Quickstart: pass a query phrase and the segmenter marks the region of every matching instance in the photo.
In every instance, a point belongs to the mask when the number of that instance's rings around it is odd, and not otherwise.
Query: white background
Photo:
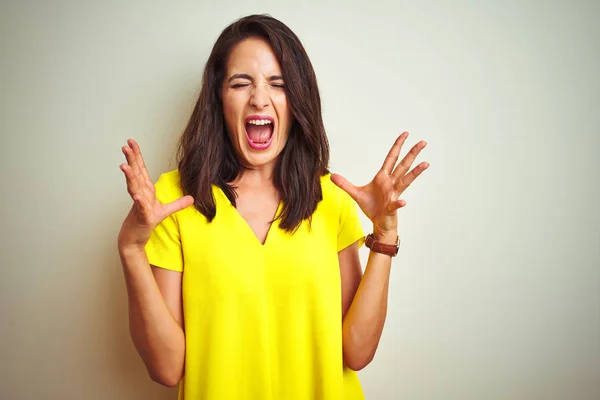
[[[430,143],[419,159],[432,165],[405,195],[408,205],[400,214],[402,249],[393,267],[387,323],[376,358],[360,375],[368,399],[600,399],[600,133],[600,5],[596,2],[495,1],[318,3],[249,1],[10,1],[3,1],[0,10],[0,102],[1,162],[0,399],[175,399],[176,391],[151,383],[128,337],[126,292],[116,247],[117,232],[131,203],[119,165],[124,160],[120,148],[130,136],[140,142],[153,179],[174,167],[174,149],[200,88],[202,70],[214,41],[225,26],[242,15],[267,12],[289,25],[303,41],[316,69],[323,100],[324,117],[332,148],[331,168],[357,183],[366,183],[377,170],[396,135],[408,129],[410,146],[422,139]]]

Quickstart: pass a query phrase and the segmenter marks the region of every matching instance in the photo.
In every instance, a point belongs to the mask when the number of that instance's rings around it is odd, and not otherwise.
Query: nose
[[[269,106],[270,102],[267,89],[266,89],[261,85],[255,85],[252,90],[250,98],[250,105],[255,108],[260,110]]]

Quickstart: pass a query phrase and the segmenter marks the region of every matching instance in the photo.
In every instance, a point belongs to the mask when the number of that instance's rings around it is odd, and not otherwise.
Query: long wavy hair
[[[290,232],[295,231],[305,218],[309,221],[322,197],[320,178],[328,172],[329,156],[329,146],[322,119],[321,102],[315,73],[308,56],[298,37],[283,23],[269,15],[252,15],[237,20],[224,30],[215,43],[204,70],[201,90],[190,119],[180,139],[177,151],[177,159],[183,192],[194,197],[194,206],[211,222],[217,213],[212,184],[220,187],[232,204],[236,205],[236,189],[230,184],[243,170],[226,130],[222,105],[221,92],[226,72],[227,59],[234,46],[243,40],[252,37],[262,38],[269,43],[282,69],[286,94],[293,116],[293,121],[287,143],[277,159],[274,174],[274,184],[280,195],[283,205],[281,212],[275,219],[280,219],[279,226]]]

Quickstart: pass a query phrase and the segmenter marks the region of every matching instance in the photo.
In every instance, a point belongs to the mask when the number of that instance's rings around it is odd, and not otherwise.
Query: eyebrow
[[[237,79],[246,79],[252,81],[254,80],[250,75],[246,74],[236,74],[232,76],[228,79],[229,84],[232,80]],[[279,75],[273,75],[268,78],[269,81],[272,81],[283,80],[283,76]]]

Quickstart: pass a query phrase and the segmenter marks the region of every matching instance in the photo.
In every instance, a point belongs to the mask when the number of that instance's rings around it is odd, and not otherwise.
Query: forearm
[[[370,251],[365,271],[349,308],[344,318],[342,327],[344,360],[347,366],[355,370],[359,370],[363,368],[373,359],[382,333],[386,317],[387,309],[389,281],[391,266],[391,257]],[[395,243],[397,236],[394,232],[379,236],[380,241],[384,243]]]
[[[126,249],[120,247],[119,251],[124,272],[128,295],[129,305],[129,323],[131,338],[146,367],[151,378],[155,381],[167,386],[176,386],[183,374],[185,354],[185,336],[182,328],[170,312],[162,296],[153,275],[145,252],[137,250]]]

